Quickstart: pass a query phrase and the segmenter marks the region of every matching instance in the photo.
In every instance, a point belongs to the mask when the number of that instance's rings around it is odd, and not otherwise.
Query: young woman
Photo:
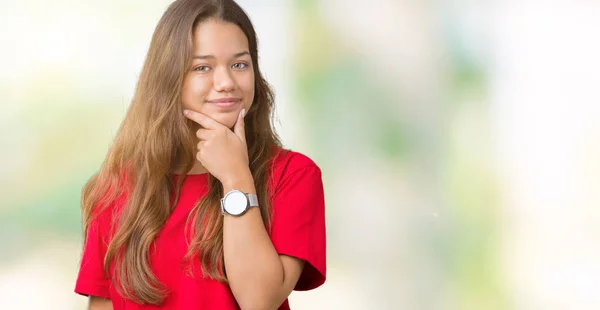
[[[313,161],[300,153],[284,150],[272,126],[273,94],[259,71],[256,34],[246,13],[233,0],[177,0],[167,9],[155,30],[131,106],[98,174],[91,178],[82,192],[85,243],[75,292],[90,297],[89,309],[289,309],[287,298],[293,290],[311,290],[325,282],[325,225],[324,196],[320,170]]]

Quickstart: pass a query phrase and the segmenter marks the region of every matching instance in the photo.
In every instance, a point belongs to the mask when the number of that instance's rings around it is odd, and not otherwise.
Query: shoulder
[[[299,152],[294,151],[280,148],[278,148],[275,153],[272,164],[272,173],[274,177],[281,176],[283,177],[306,170],[315,171],[321,173],[319,166],[315,162],[315,161],[306,155]]]
[[[275,152],[272,162],[271,171],[271,185],[275,192],[288,180],[294,177],[303,177],[303,179],[321,180],[321,169],[311,158],[306,155],[299,152],[280,148],[278,148]]]

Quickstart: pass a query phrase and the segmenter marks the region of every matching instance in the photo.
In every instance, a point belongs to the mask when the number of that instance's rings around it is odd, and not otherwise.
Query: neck
[[[189,174],[199,174],[208,173],[207,169],[203,166],[202,165],[198,160],[194,160],[194,164],[191,169],[186,173]]]
[[[208,173],[207,169],[198,161],[194,159],[194,163],[191,169],[187,171],[185,171],[185,167],[179,166],[179,165],[174,168],[173,171],[174,174],[199,174]]]

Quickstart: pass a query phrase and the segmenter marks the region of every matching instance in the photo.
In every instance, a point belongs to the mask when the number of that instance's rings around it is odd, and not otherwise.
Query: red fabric
[[[187,176],[182,185],[179,202],[157,237],[150,253],[150,260],[153,271],[170,292],[162,306],[140,305],[119,296],[113,282],[103,274],[103,262],[113,226],[117,217],[116,213],[124,203],[124,199],[117,200],[94,219],[89,227],[75,290],[78,294],[95,296],[112,299],[114,310],[185,309],[239,309],[231,290],[226,284],[199,276],[192,278],[185,273],[183,259],[187,251],[184,228],[189,213],[194,204],[207,193],[207,174]],[[324,283],[326,274],[326,256],[324,196],[320,170],[312,160],[298,152],[282,151],[273,161],[270,183],[271,202],[273,212],[271,234],[271,239],[277,252],[305,260],[307,264],[294,290],[311,290]],[[290,309],[287,299],[279,309]]]

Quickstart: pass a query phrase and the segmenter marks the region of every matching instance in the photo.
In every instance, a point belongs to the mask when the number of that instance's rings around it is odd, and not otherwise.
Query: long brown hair
[[[273,93],[259,70],[256,33],[248,16],[233,0],[177,0],[169,6],[156,27],[131,105],[117,133],[115,140],[98,173],[89,180],[82,191],[82,207],[84,235],[100,208],[115,200],[118,196],[125,195],[127,199],[116,221],[114,235],[109,244],[104,262],[104,271],[115,281],[118,292],[124,297],[139,303],[160,304],[168,292],[152,271],[149,262],[149,250],[157,234],[171,213],[172,207],[177,201],[183,178],[173,178],[172,174],[177,168],[187,172],[192,168],[195,158],[195,137],[190,121],[182,117],[181,91],[184,78],[191,64],[193,45],[193,32],[198,24],[210,18],[232,23],[240,27],[247,37],[255,75],[255,95],[253,103],[245,118],[250,169],[254,178],[263,220],[268,227],[270,221],[269,186],[270,160],[281,146],[280,140],[273,129]],[[190,215],[193,220],[193,234],[187,258],[198,259],[204,276],[226,282],[223,257],[222,218],[218,205],[223,193],[222,184],[210,174],[208,194],[196,205]]]

